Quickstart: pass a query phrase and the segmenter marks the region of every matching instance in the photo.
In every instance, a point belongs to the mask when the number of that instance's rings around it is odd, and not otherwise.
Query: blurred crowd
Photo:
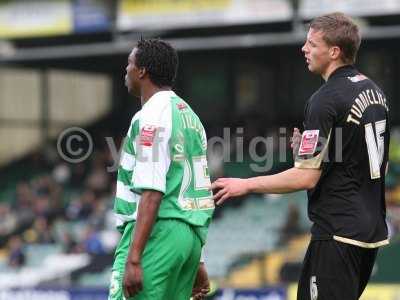
[[[34,154],[25,162],[29,168],[36,168],[42,170],[42,173],[29,180],[16,182],[15,191],[11,199],[0,199],[0,245],[8,250],[8,265],[12,267],[19,267],[24,265],[26,261],[24,250],[27,245],[44,244],[60,244],[65,253],[87,253],[93,255],[112,253],[118,239],[118,234],[114,227],[114,219],[112,211],[116,172],[107,172],[108,167],[113,165],[113,159],[107,147],[95,147],[95,150],[90,159],[78,164],[69,164],[62,161],[52,147]]]
[[[387,216],[389,232],[390,236],[393,237],[400,235],[400,127],[394,127],[391,131],[391,137],[389,155],[389,164],[386,179],[386,194]]]

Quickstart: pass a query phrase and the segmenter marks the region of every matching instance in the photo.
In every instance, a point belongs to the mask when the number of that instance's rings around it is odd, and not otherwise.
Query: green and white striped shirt
[[[162,91],[153,95],[133,118],[124,142],[118,174],[116,194],[114,209],[117,219],[117,227],[121,229],[128,222],[137,220],[137,208],[141,198],[141,192],[146,189],[159,191],[164,193],[158,214],[158,218],[170,218],[179,219],[193,226],[198,233],[204,243],[214,208],[206,156],[207,140],[203,126],[200,120],[187,103],[182,100],[172,91]]]

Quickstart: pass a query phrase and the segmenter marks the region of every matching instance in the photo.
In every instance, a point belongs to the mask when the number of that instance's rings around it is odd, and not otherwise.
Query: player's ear
[[[147,73],[147,71],[145,67],[141,67],[139,70],[138,77],[141,79],[143,79]]]
[[[340,58],[341,53],[341,49],[337,46],[334,46],[329,49],[329,53],[332,59],[335,60],[339,58]]]

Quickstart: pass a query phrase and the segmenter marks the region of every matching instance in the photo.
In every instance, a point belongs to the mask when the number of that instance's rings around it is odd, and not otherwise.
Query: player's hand
[[[204,263],[200,263],[198,270],[196,279],[193,287],[192,294],[192,299],[195,300],[199,300],[204,299],[209,292],[210,290],[210,283],[208,277],[208,276]]]
[[[248,192],[247,182],[246,179],[234,178],[221,178],[212,183],[212,188],[215,192],[214,197],[214,201],[216,201],[216,204],[219,205],[229,198],[241,196],[247,194]]]
[[[293,133],[293,135],[291,139],[291,146],[293,153],[293,158],[295,158],[297,156],[299,149],[301,141],[302,135],[299,130],[298,128],[294,128]]]
[[[123,282],[123,289],[125,297],[126,298],[132,297],[139,293],[143,288],[143,280],[142,269],[140,264],[136,264],[129,262],[127,262],[125,268],[125,272]]]

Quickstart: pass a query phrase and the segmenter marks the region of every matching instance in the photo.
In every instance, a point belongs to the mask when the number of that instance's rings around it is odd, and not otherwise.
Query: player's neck
[[[168,86],[163,87],[159,87],[154,85],[149,85],[151,86],[144,87],[142,88],[141,95],[141,105],[143,106],[152,96],[158,92],[163,91],[167,91],[171,90],[171,87],[166,87]]]
[[[332,73],[339,68],[346,65],[345,63],[341,62],[332,62],[326,69],[324,73],[321,74],[321,75],[325,81],[327,81]]]

